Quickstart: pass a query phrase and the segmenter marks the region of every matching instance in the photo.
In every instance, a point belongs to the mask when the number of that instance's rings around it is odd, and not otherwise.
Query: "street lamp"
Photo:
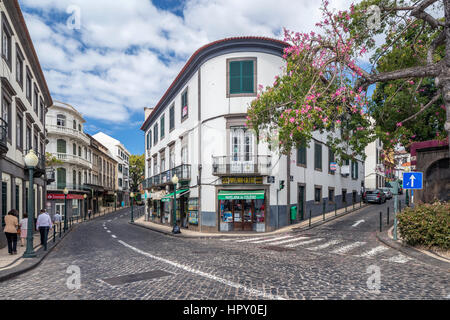
[[[85,200],[85,207],[84,220],[86,220],[87,208],[87,203],[86,198],[87,200],[87,195],[85,194],[84,193],[83,197]]]
[[[131,201],[131,223],[134,223],[133,212],[133,203],[134,193],[132,192],[130,193]]]
[[[64,194],[64,232],[68,231],[67,230],[67,196],[69,192],[67,188],[64,188],[63,192]]]
[[[114,203],[115,211],[117,211],[116,207],[117,203],[117,194],[115,191],[114,195],[114,199],[115,199]]]
[[[34,183],[33,179],[34,177],[34,169],[37,165],[39,160],[33,150],[30,150],[28,154],[24,158],[25,165],[28,169],[29,173],[29,183],[28,204],[28,215],[27,238],[27,246],[26,251],[23,256],[25,258],[31,258],[36,257],[33,247],[33,236],[34,202],[34,196],[33,191],[34,191],[33,187]]]
[[[172,182],[174,186],[173,201],[173,228],[172,233],[179,233],[179,232],[176,220],[176,190],[179,180],[175,173],[174,176],[172,178]]]

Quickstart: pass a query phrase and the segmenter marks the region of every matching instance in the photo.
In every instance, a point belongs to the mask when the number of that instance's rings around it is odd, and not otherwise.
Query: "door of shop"
[[[298,203],[297,208],[298,212],[297,219],[302,220],[304,220],[305,201],[305,186],[298,185]]]
[[[233,224],[234,222],[233,229],[236,231],[252,231],[253,216],[254,208],[253,200],[233,200]]]

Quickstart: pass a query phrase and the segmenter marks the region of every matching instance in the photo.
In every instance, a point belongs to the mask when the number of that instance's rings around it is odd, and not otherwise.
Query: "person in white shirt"
[[[20,228],[21,234],[20,232],[21,242],[21,246],[23,247],[26,243],[27,234],[28,230],[28,217],[27,213],[23,213],[23,217],[20,221]]]
[[[55,227],[59,233],[58,227],[59,229],[60,222],[62,221],[62,217],[58,211],[54,216],[54,220],[53,222],[55,226]]]
[[[43,245],[45,252],[47,249],[47,245],[48,233],[49,231],[52,227],[52,222],[50,217],[46,211],[45,209],[42,209],[39,216],[38,217],[36,225],[36,229],[40,232],[41,240],[41,245]]]

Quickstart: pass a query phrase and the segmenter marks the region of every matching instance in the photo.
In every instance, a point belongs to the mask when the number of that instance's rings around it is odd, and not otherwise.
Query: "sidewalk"
[[[309,226],[309,218],[299,223],[290,225],[271,232],[262,232],[260,233],[244,231],[240,232],[228,232],[206,233],[181,228],[181,234],[172,234],[172,226],[159,224],[149,221],[145,221],[145,216],[140,217],[134,221],[134,225],[140,226],[155,231],[168,235],[177,237],[194,238],[209,238],[213,237],[220,238],[234,237],[238,236],[243,237],[259,235],[274,235],[287,232],[294,230],[294,231],[307,230],[318,226],[341,217],[353,212],[357,212],[362,209],[368,206],[364,202],[360,208],[360,204],[355,204],[355,210],[353,210],[353,205],[337,210],[337,212],[333,211],[325,214],[325,222],[323,218],[323,215],[317,216],[311,218],[311,226]]]
[[[91,221],[99,217],[103,217],[111,213],[119,212],[121,210],[129,208],[128,206],[123,208],[120,208],[116,211],[108,209],[91,216],[91,218],[84,221],[80,217],[72,221],[68,219],[68,229],[66,232],[62,231],[59,235],[59,225],[56,229],[56,232],[55,242],[53,238],[54,233],[54,229],[49,231],[47,246],[48,251],[44,251],[40,243],[40,236],[39,232],[35,232],[33,236],[33,245],[36,256],[35,258],[23,258],[23,255],[26,250],[26,244],[22,248],[20,244],[20,238],[18,238],[17,251],[17,255],[9,255],[7,247],[0,249],[0,282],[8,279],[32,269],[38,265],[52,250],[55,247],[59,244],[64,237],[71,232],[73,228],[82,223]],[[61,229],[63,229],[63,221],[61,224]]]
[[[450,272],[450,260],[444,257],[438,255],[430,251],[410,246],[404,243],[403,242],[399,234],[396,242],[393,238],[393,232],[394,226],[386,231],[381,232],[377,232],[376,236],[379,241],[386,245],[418,260],[424,263],[439,267],[444,269]]]

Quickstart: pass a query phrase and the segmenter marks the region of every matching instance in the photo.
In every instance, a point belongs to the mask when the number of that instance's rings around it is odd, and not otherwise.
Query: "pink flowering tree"
[[[421,116],[426,109],[435,104],[444,96],[444,103],[447,107],[447,120],[449,116],[448,107],[450,103],[450,48],[446,49],[441,60],[436,53],[445,40],[450,43],[450,26],[428,14],[425,10],[432,5],[439,2],[449,17],[450,4],[445,1],[431,0],[414,1],[406,5],[406,1],[376,0],[365,0],[356,6],[352,5],[348,11],[335,11],[328,8],[328,1],[323,1],[322,8],[323,18],[317,25],[319,32],[300,33],[285,30],[285,41],[291,45],[286,48],[283,56],[286,62],[285,68],[280,76],[275,78],[273,85],[265,88],[258,86],[258,96],[252,103],[248,111],[248,125],[255,129],[259,138],[270,143],[282,153],[287,154],[295,147],[310,143],[314,131],[325,135],[339,162],[363,154],[365,146],[378,136],[393,145],[400,141],[398,135],[413,135],[413,132],[405,132],[403,124]],[[399,80],[411,86],[425,78],[436,80],[436,89],[425,103],[423,99],[414,102],[411,108],[399,115],[389,132],[374,119],[370,117],[375,102],[366,94],[369,85]],[[377,67],[380,59],[392,52],[397,39],[407,30],[418,27],[413,22],[421,21],[426,28],[431,28],[437,35],[423,44],[427,62],[382,72]],[[378,25],[376,20],[369,24],[369,10],[375,4],[381,13]],[[361,62],[368,50],[374,51],[370,65]],[[377,47],[374,38],[379,35],[384,35],[385,44]]]

